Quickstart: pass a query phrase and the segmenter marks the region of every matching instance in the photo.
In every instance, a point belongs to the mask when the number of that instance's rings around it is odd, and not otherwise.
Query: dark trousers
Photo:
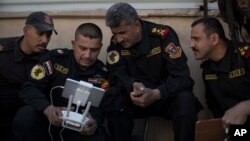
[[[15,139],[12,129],[12,121],[1,121],[0,124],[0,141],[15,141]]]
[[[107,113],[108,126],[112,141],[131,141],[131,137],[133,126],[133,119],[137,117],[159,116],[163,117],[167,119],[173,119],[174,141],[194,141],[195,127],[195,123],[197,120],[197,114],[201,107],[201,106],[197,99],[191,92],[187,91],[182,91],[177,96],[164,99],[157,101],[148,107],[144,108],[138,107],[136,106],[128,107],[119,111],[111,111]]]
[[[13,122],[13,129],[18,141],[51,141],[51,138],[48,131],[49,123],[46,117],[41,113],[40,113],[34,109],[30,106],[24,106],[18,111],[16,116]],[[88,136],[83,135],[76,131],[68,129],[64,129],[61,134],[61,137],[62,135],[64,141],[106,141],[107,139],[107,135],[104,129],[104,128],[99,127],[96,131],[94,135]],[[54,141],[61,141],[60,134],[61,129],[62,131],[62,127],[56,127],[52,125],[50,130]]]
[[[0,107],[0,111],[4,112],[0,115],[0,141],[15,141],[15,138],[13,133],[12,126],[13,119],[17,110],[15,109],[11,109],[5,110],[7,109],[1,109]]]

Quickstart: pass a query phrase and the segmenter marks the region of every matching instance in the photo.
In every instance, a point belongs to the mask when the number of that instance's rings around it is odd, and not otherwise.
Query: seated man
[[[63,49],[56,49],[49,52],[38,64],[34,66],[30,74],[31,80],[24,85],[19,95],[21,98],[27,105],[21,108],[17,113],[14,123],[14,131],[19,141],[41,141],[50,140],[51,137],[56,141],[59,134],[64,141],[78,141],[82,140],[87,141],[106,141],[106,134],[102,127],[103,122],[105,118],[105,114],[101,108],[91,107],[88,116],[89,120],[86,127],[84,127],[82,131],[78,132],[70,129],[64,129],[61,127],[62,123],[62,119],[60,118],[62,115],[62,107],[67,107],[67,100],[61,97],[62,89],[56,86],[64,86],[67,77],[76,80],[81,80],[89,82],[98,87],[101,87],[102,83],[105,81],[107,73],[104,64],[99,60],[97,58],[102,46],[102,33],[99,27],[92,23],[84,23],[77,28],[75,34],[75,40],[72,41],[72,46],[73,50]],[[49,127],[50,132],[47,131]],[[53,89],[53,92],[49,92]]]
[[[191,79],[189,69],[187,65],[187,59],[181,47],[177,34],[171,27],[146,21],[140,19],[135,9],[130,5],[126,3],[116,3],[107,10],[106,17],[106,24],[111,30],[113,34],[110,45],[108,48],[107,62],[111,73],[117,80],[116,86],[111,85],[110,89],[113,90],[113,96],[109,96],[114,98],[113,103],[108,110],[108,127],[113,141],[131,141],[131,135],[133,127],[133,118],[135,117],[160,116],[167,119],[172,119],[174,123],[174,134],[175,141],[194,141],[194,135],[195,123],[197,119],[197,113],[201,108],[196,96],[195,98],[192,91],[193,87],[193,80]]]
[[[47,45],[49,44],[53,30],[57,34],[55,30],[52,18],[47,14],[43,12],[32,12],[27,18],[25,24],[23,28],[23,36],[17,37],[0,38],[0,100],[0,110],[5,114],[1,114],[0,119],[0,141],[13,141],[12,122],[17,111],[23,104],[18,97],[18,93],[23,83],[27,81],[29,75],[32,68],[41,58],[47,51]]]
[[[216,18],[210,17],[207,17],[196,20],[192,24],[190,47],[193,51],[196,59],[201,60],[207,59],[202,63],[203,72],[202,76],[204,80],[206,89],[206,93],[205,94],[208,107],[212,112],[215,118],[219,118],[222,117],[222,121],[225,127],[232,125],[240,125],[245,124],[249,126],[250,121],[248,117],[250,114],[250,78],[249,74],[250,70],[250,60],[249,56],[250,50],[249,45],[242,44],[239,46],[234,46],[231,41],[226,38],[223,28],[221,24]]]

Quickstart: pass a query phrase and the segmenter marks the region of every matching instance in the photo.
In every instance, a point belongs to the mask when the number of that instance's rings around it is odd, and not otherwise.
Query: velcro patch
[[[165,48],[165,52],[168,53],[170,58],[172,59],[176,59],[180,57],[181,57],[182,53],[182,48],[178,46],[177,46],[173,43],[169,43],[167,47]]]
[[[32,68],[31,73],[31,77],[34,79],[39,80],[43,78],[44,78],[45,74],[45,68],[44,70],[43,66],[39,65],[36,65]]]
[[[120,58],[120,56],[118,52],[114,50],[109,52],[108,51],[107,58],[107,62],[110,64],[114,64],[118,62]]]
[[[49,60],[45,62],[44,61],[43,65],[45,69],[47,75],[49,75],[53,73],[53,68],[52,64],[50,60]]]

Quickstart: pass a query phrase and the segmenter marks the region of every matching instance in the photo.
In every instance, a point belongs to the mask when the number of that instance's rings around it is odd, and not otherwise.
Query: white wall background
[[[39,11],[62,10],[64,11],[71,10],[102,9],[106,9],[111,6],[112,3],[119,2],[128,2],[132,4],[136,9],[177,9],[175,8],[182,9],[195,8],[199,8],[200,5],[203,4],[203,0],[1,0],[0,3],[0,12],[20,12]],[[214,9],[218,8],[216,3],[213,3],[208,5],[209,9]]]

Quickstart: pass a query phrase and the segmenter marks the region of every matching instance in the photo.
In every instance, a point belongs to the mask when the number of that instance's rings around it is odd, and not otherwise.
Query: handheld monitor
[[[76,97],[78,99],[80,99],[80,101],[86,101],[83,106],[85,105],[85,103],[90,101],[92,106],[98,107],[102,99],[105,92],[105,90],[104,89],[93,86],[93,84],[83,81],[78,81],[68,78],[67,78],[65,83],[64,88],[62,95],[62,97],[67,98],[69,98],[71,94],[74,97],[73,103],[77,104],[74,101],[76,101]],[[81,97],[81,96],[77,96],[76,93],[78,89],[84,90],[88,90],[89,92],[89,93],[86,98],[86,96]],[[83,93],[82,93],[83,95],[85,94]],[[79,93],[79,91],[77,92]],[[81,92],[80,94],[81,95]]]

